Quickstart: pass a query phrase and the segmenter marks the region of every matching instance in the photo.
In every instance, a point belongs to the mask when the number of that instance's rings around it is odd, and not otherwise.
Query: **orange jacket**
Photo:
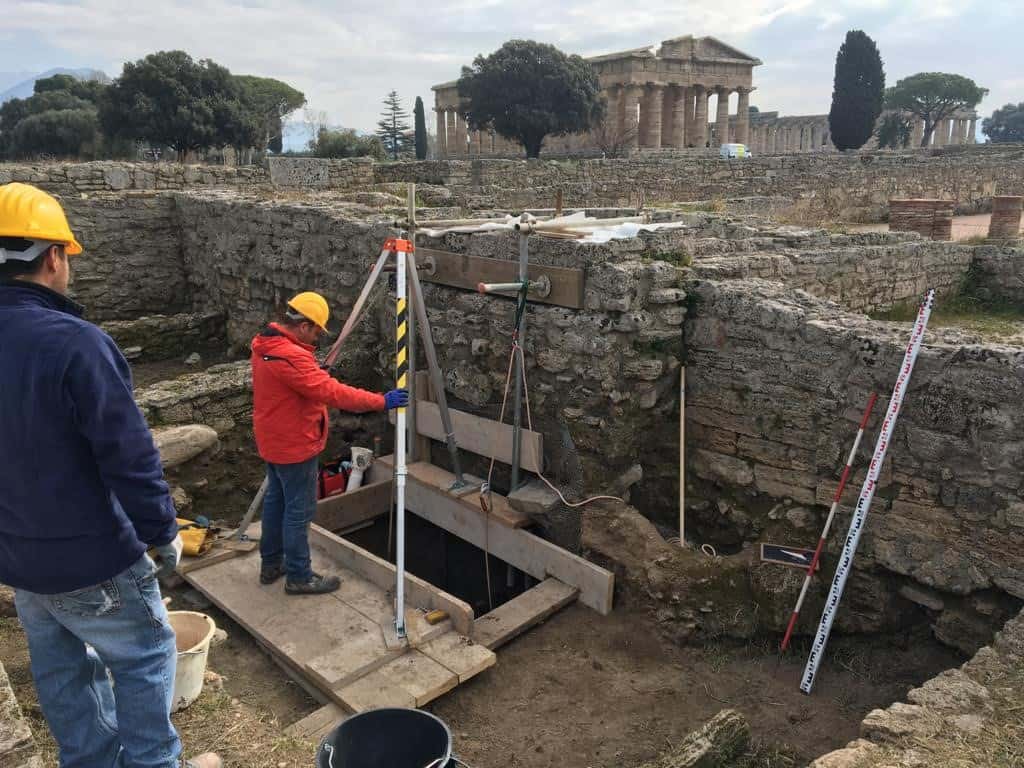
[[[284,328],[272,322],[267,328],[253,339],[251,356],[254,402],[253,423],[258,452],[265,461],[277,464],[289,464],[303,462],[323,452],[328,436],[328,406],[352,412],[382,411],[386,408],[384,395],[348,386],[336,380],[320,367],[313,354],[313,347],[299,341]]]

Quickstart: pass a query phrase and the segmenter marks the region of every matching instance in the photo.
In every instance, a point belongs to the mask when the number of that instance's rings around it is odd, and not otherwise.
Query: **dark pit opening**
[[[411,511],[406,511],[406,527],[405,566],[407,571],[469,604],[478,618],[523,592],[535,583],[528,575],[490,554],[486,561],[490,571],[491,597],[489,601],[484,550],[419,517]],[[394,543],[388,553],[388,515],[375,520],[371,526],[345,534],[344,538],[382,558],[394,563]]]

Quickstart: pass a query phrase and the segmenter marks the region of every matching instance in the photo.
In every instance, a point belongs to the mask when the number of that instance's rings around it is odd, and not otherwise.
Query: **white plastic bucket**
[[[177,663],[171,712],[176,712],[187,707],[198,698],[202,690],[207,663],[209,647],[216,629],[215,622],[208,616],[202,613],[187,611],[172,611],[168,613],[170,623],[175,633],[177,650]]]

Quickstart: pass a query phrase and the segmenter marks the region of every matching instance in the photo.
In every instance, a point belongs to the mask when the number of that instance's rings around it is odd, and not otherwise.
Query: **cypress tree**
[[[850,30],[836,57],[834,89],[829,119],[831,138],[838,150],[857,149],[863,146],[873,134],[876,122],[882,111],[885,87],[885,76],[882,62],[876,43],[861,30]]]
[[[415,152],[417,160],[424,160],[427,156],[427,138],[424,106],[421,98],[417,96],[415,101],[414,112],[414,134]]]

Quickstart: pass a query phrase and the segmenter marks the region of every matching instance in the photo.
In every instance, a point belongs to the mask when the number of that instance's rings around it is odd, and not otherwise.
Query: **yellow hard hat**
[[[314,292],[303,292],[294,297],[286,303],[290,308],[325,331],[329,318],[329,309],[327,301],[319,294]]]
[[[82,248],[71,231],[60,203],[52,196],[35,187],[20,183],[14,182],[0,186],[0,237],[11,237],[65,244],[67,255],[76,255],[82,253]]]

